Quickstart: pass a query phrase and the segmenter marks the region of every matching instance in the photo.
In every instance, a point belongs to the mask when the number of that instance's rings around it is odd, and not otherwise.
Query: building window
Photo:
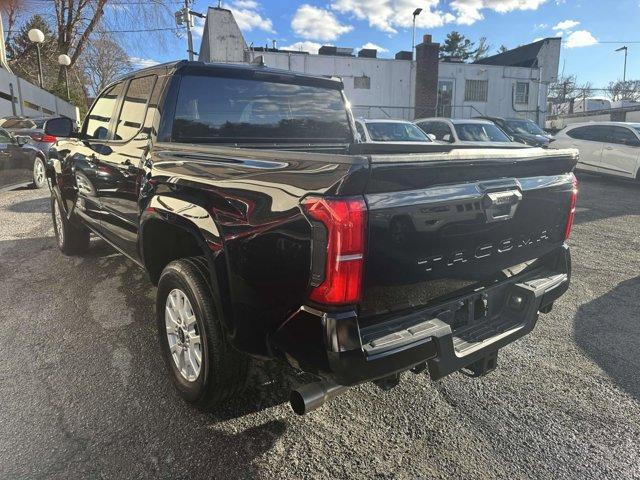
[[[471,80],[467,79],[465,83],[465,101],[480,102],[486,102],[488,95],[488,80]]]
[[[515,93],[515,104],[529,104],[529,82],[516,82]]]
[[[362,75],[364,76],[354,77],[354,89],[370,89],[370,77]]]

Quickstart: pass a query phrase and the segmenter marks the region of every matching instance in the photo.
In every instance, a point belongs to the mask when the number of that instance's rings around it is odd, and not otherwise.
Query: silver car
[[[481,146],[501,146],[514,147],[522,144],[515,142],[502,130],[497,125],[490,121],[477,119],[455,119],[436,117],[430,118],[423,118],[415,120],[414,123],[419,127],[433,140],[456,144],[461,144]]]
[[[419,128],[414,123],[404,120],[382,119],[356,119],[356,129],[362,141],[368,143],[403,143],[408,142],[412,144],[419,143],[433,143],[431,139]]]

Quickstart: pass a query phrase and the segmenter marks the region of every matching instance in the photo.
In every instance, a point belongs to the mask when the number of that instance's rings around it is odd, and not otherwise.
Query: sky
[[[380,57],[392,57],[398,50],[411,50],[412,13],[417,6],[424,9],[417,19],[416,39],[427,33],[433,34],[434,41],[442,42],[449,31],[456,30],[474,41],[485,36],[494,53],[500,45],[513,47],[547,37],[562,36],[563,44],[559,69],[566,74],[575,74],[580,82],[591,82],[593,87],[606,87],[608,83],[622,78],[624,54],[613,50],[628,44],[627,78],[640,79],[640,0],[331,0],[327,1],[303,0],[222,0],[222,6],[231,9],[248,43],[264,45],[276,39],[278,47],[316,51],[320,45],[336,45],[358,49],[364,46],[378,49]],[[186,57],[186,38],[171,37],[165,47],[159,50],[152,42],[140,42],[126,47],[136,66]],[[194,0],[192,9],[206,14],[207,6],[216,6],[219,0]],[[199,49],[203,22],[198,20],[195,30],[195,50]],[[106,15],[118,14],[118,8],[127,8],[125,0],[109,0],[113,3],[121,2],[125,4],[107,9]],[[181,5],[175,0],[175,10]]]

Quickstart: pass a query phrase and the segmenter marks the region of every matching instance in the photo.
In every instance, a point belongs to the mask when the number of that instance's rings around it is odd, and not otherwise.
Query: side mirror
[[[70,137],[74,136],[75,131],[74,127],[74,123],[71,119],[64,117],[60,117],[47,120],[45,127],[45,134],[50,135],[57,137]]]

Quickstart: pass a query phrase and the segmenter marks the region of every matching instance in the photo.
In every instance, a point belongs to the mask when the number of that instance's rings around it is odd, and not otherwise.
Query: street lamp
[[[626,72],[627,58],[627,54],[628,48],[626,45],[615,50],[615,52],[618,52],[624,50],[625,54],[624,59],[623,80],[624,83],[626,80]]]
[[[416,17],[422,12],[422,8],[416,8],[413,13],[413,24],[412,45],[412,59],[415,59],[415,37],[416,21]]]
[[[44,42],[45,38],[44,34],[41,30],[37,29],[31,29],[28,33],[28,37],[30,41],[36,44],[37,50],[38,65],[39,79],[39,84],[40,88],[43,88],[43,75],[41,59],[40,45]]]
[[[65,54],[62,54],[58,56],[58,64],[64,67],[65,77],[66,92],[67,96],[67,100],[70,101],[70,94],[68,78],[68,68],[71,64],[71,60],[69,56]]]

